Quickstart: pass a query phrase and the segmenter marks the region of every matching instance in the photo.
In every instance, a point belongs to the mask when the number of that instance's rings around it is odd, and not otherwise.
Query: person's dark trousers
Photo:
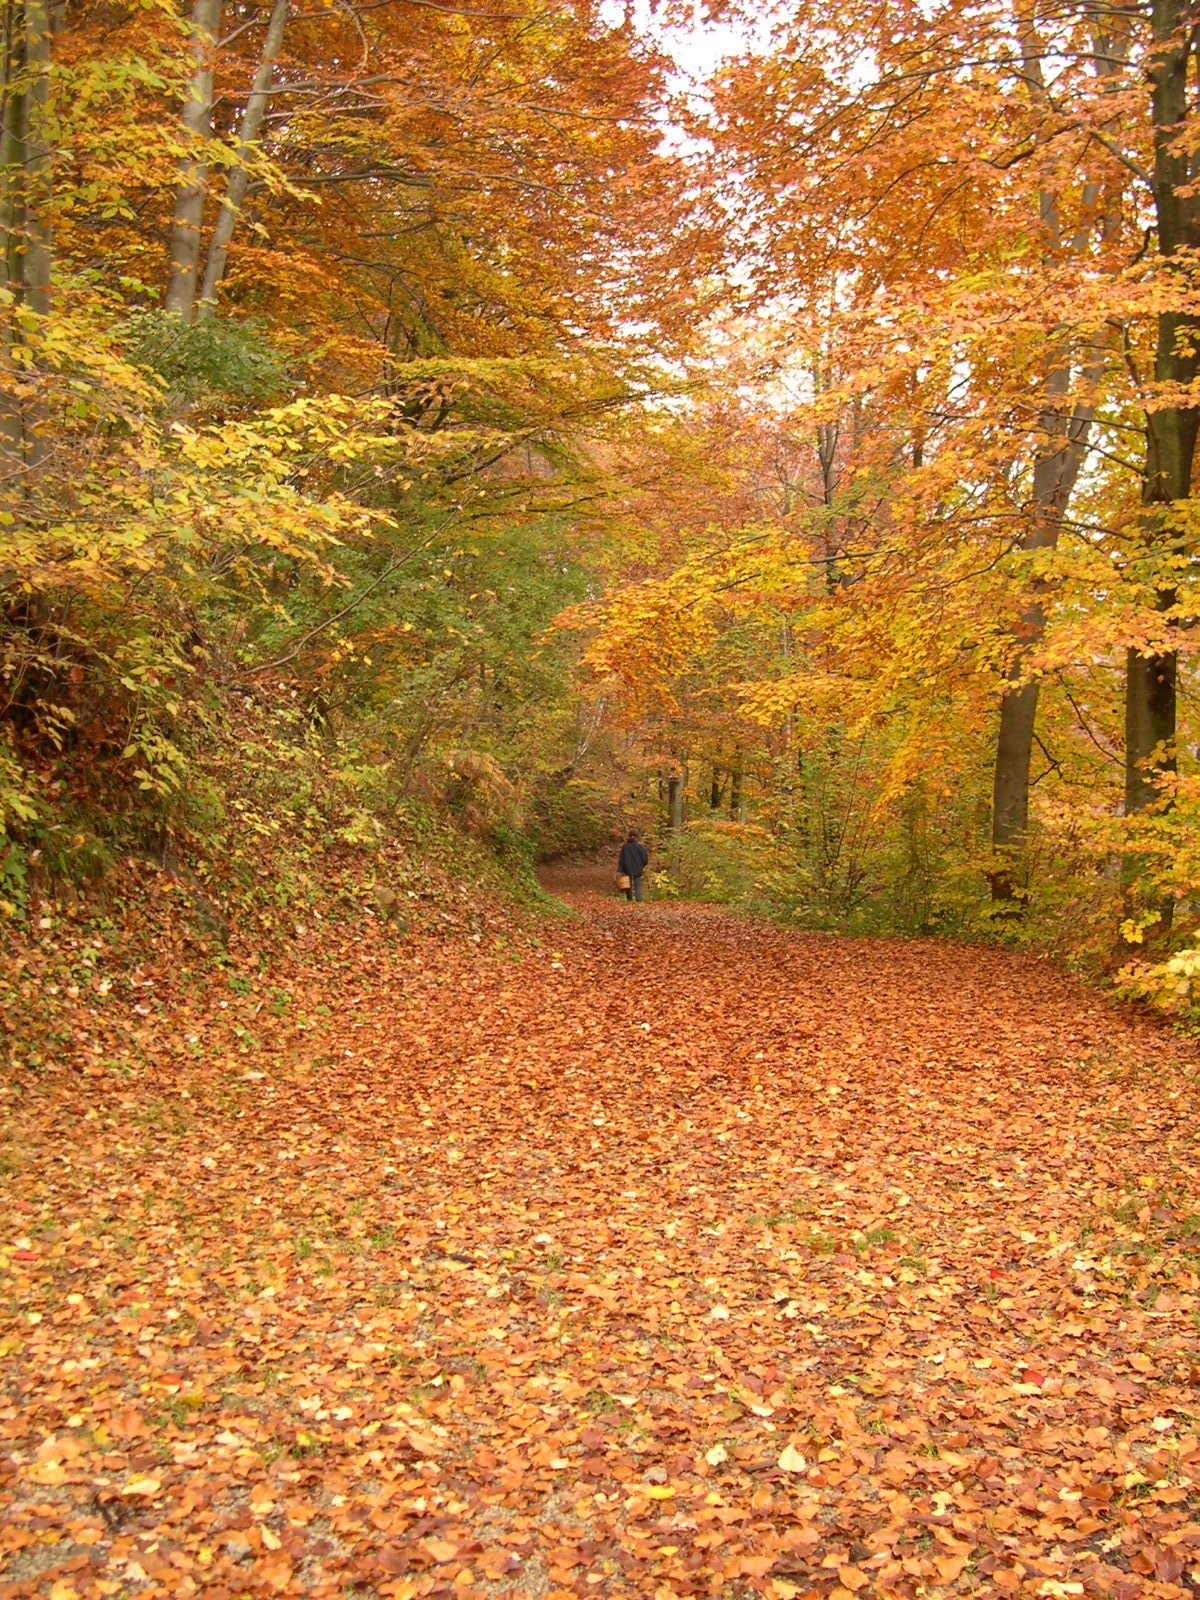
[[[627,900],[641,902],[643,899],[643,880],[641,875],[631,876],[631,887],[625,891]]]

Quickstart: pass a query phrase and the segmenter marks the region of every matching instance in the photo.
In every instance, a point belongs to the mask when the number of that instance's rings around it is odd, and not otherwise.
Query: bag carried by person
[[[625,873],[618,872],[616,876],[616,887],[618,891],[628,891],[632,886],[632,881],[629,875]]]

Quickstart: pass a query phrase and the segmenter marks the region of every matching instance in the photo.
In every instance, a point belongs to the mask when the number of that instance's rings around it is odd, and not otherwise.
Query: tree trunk
[[[719,810],[723,794],[723,785],[721,777],[721,769],[714,764],[712,770],[710,793],[710,810],[715,811]]]
[[[3,7],[3,102],[0,108],[0,229],[4,242],[0,254],[0,283],[11,292],[16,303],[43,317],[50,307],[52,163],[48,140],[49,84],[52,22],[48,0],[5,0]],[[8,384],[0,408],[0,472],[19,498],[28,492],[29,481],[44,457],[45,443],[36,409],[22,400],[18,385]],[[23,341],[11,320],[3,338],[8,351]]]
[[[25,46],[24,6],[17,0],[7,0],[3,7],[4,93],[0,131],[0,228],[3,234],[3,249],[0,253],[0,281],[19,300],[23,285],[24,237],[24,210]],[[14,381],[7,381],[0,386],[0,487],[6,497],[20,498],[24,492],[25,463],[23,410]],[[11,372],[11,349],[17,341],[14,320],[6,318],[4,335],[5,365]]]
[[[1161,775],[1177,768],[1173,746],[1176,724],[1177,658],[1175,652],[1143,654],[1131,649],[1127,654],[1125,809],[1128,816],[1152,806],[1159,796],[1158,781]],[[1136,752],[1139,760],[1130,759]]]
[[[681,761],[678,773],[671,774],[668,778],[668,815],[672,849],[676,849],[684,826],[688,769],[686,761]]]
[[[730,775],[729,800],[729,815],[731,820],[736,821],[742,820],[743,803],[742,794],[742,769],[739,755]]]
[[[1026,679],[1028,658],[1044,636],[1047,619],[1038,593],[1042,585],[1036,582],[1015,628],[1016,649],[1008,667],[1000,709],[993,787],[991,892],[994,903],[1020,900],[1017,867],[1028,829],[1030,772],[1040,690],[1037,679]],[[1026,553],[1056,549],[1062,518],[1087,453],[1095,407],[1085,402],[1076,403],[1068,420],[1061,407],[1070,392],[1073,358],[1069,349],[1060,349],[1050,362],[1046,380],[1047,401],[1038,418],[1049,448],[1035,460],[1032,487],[1033,521],[1019,548]],[[1084,253],[1091,227],[1086,221],[1069,241],[1064,241],[1057,195],[1044,190],[1039,197],[1044,243],[1053,255]],[[1031,26],[1022,38],[1025,76],[1036,98],[1046,98],[1042,66],[1044,48]],[[1103,35],[1095,38],[1096,71],[1103,77],[1120,71],[1128,49],[1124,40]],[[1080,371],[1089,387],[1101,379],[1106,363],[1104,349],[1096,347]],[[1106,239],[1119,224],[1119,198],[1110,197],[1102,212],[1101,235]],[[1101,198],[1097,184],[1085,185],[1080,209],[1085,218]]]
[[[249,174],[243,164],[231,170],[208,250],[200,293],[198,316],[211,316],[216,310],[218,288],[225,272],[229,247],[249,186]],[[245,162],[258,142],[268,104],[275,64],[281,49],[288,18],[289,0],[276,0],[268,24],[262,58],[240,121],[237,137],[238,160]]]
[[[48,125],[49,109],[51,24],[47,0],[25,0],[25,51],[29,85],[25,94],[24,179],[25,186],[23,283],[25,305],[40,315],[47,315],[50,306],[52,169]]]
[[[222,0],[194,0],[192,15],[192,51],[196,64],[181,118],[185,147],[169,240],[169,275],[163,309],[189,322],[192,318],[198,287],[203,217],[207,186],[208,167],[203,148],[212,135],[213,79],[212,57],[221,18]]]
[[[1006,674],[1006,685],[1001,702],[993,784],[992,847],[998,862],[991,875],[992,901],[1011,901],[1019,896],[1015,860],[1024,843],[1028,825],[1029,779],[1040,687],[1036,680],[1022,681],[1029,655],[1045,634],[1046,616],[1036,589],[1022,611],[1015,631],[1017,647]],[[1033,524],[1019,547],[1027,553],[1056,548],[1061,518],[1085,458],[1093,413],[1091,406],[1077,405],[1066,427],[1059,412],[1044,410],[1041,421],[1051,439],[1057,434],[1062,441],[1058,448],[1036,459],[1033,477]],[[1070,378],[1066,364],[1051,374],[1048,391],[1065,393]]]
[[[1200,240],[1200,200],[1194,192],[1200,161],[1190,142],[1181,138],[1189,114],[1188,77],[1197,46],[1196,0],[1150,0],[1154,46],[1149,63],[1154,131],[1154,203],[1159,248],[1169,274],[1190,281]],[[1167,620],[1178,600],[1168,561],[1178,553],[1182,539],[1171,509],[1189,497],[1200,416],[1193,406],[1169,406],[1149,412],[1146,425],[1146,463],[1143,487],[1144,518],[1142,550],[1155,609]],[[1125,813],[1130,817],[1157,803],[1169,807],[1160,779],[1175,771],[1177,653],[1172,649],[1128,650],[1126,690]],[[1190,387],[1200,371],[1200,322],[1194,315],[1169,310],[1158,317],[1155,377],[1159,385]],[[1172,906],[1166,901],[1158,907],[1158,932],[1169,932]],[[1126,861],[1126,888],[1131,891],[1139,863]],[[1160,576],[1160,563],[1168,565],[1167,573]]]
[[[839,563],[840,550],[833,517],[833,508],[838,485],[837,456],[841,426],[836,422],[816,424],[816,446],[821,478],[821,495],[826,514],[822,524],[825,556],[824,575],[826,591],[831,595],[839,587],[841,579]],[[827,386],[822,375],[818,377],[817,388],[819,393]]]

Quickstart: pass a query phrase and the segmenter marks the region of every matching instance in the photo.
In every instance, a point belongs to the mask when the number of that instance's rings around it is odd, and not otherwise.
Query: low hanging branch
[[[311,641],[355,611],[397,571],[433,544],[436,539],[459,519],[460,513],[456,512],[441,523],[427,538],[401,555],[393,558],[384,569],[367,587],[344,606],[305,633],[291,650],[274,660],[244,670],[243,676],[250,677],[278,669],[297,659]]]

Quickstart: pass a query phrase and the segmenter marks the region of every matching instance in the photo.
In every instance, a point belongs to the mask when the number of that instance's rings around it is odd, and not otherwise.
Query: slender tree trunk
[[[1154,131],[1154,201],[1159,248],[1168,272],[1190,280],[1200,242],[1200,201],[1195,192],[1200,158],[1182,136],[1189,113],[1189,71],[1194,71],[1197,46],[1197,0],[1150,0],[1154,46],[1149,63]],[[1190,495],[1200,413],[1192,406],[1169,406],[1149,412],[1146,427],[1143,547],[1155,608],[1166,620],[1178,601],[1174,580],[1159,568],[1178,552],[1181,538],[1171,510]],[[1140,651],[1132,648],[1127,653],[1126,697],[1125,812],[1130,817],[1155,804],[1170,805],[1160,780],[1175,771],[1177,653],[1172,649]],[[1171,310],[1159,315],[1154,377],[1160,385],[1192,386],[1200,370],[1200,321],[1193,315]],[[1158,908],[1158,933],[1169,932],[1172,906],[1164,901]],[[1131,891],[1139,863],[1127,861],[1127,888]]]
[[[1030,655],[1045,635],[1046,619],[1039,592],[1042,586],[1036,583],[1015,628],[1016,649],[1009,665],[1001,702],[993,785],[992,847],[995,864],[991,878],[992,901],[1007,902],[1020,898],[1016,867],[1028,831],[1029,779],[1040,692],[1038,679],[1026,677]],[[1035,460],[1032,485],[1033,521],[1020,547],[1026,553],[1056,549],[1062,519],[1087,452],[1095,408],[1088,400],[1077,403],[1068,419],[1061,407],[1070,391],[1074,357],[1069,348],[1062,348],[1048,366],[1045,402],[1039,420],[1048,448]],[[1051,255],[1081,256],[1087,247],[1092,224],[1085,222],[1071,239],[1064,240],[1057,195],[1043,190],[1039,202],[1044,246]],[[1048,108],[1043,71],[1044,47],[1030,19],[1021,38],[1025,77],[1034,97]],[[1121,71],[1129,48],[1125,34],[1099,31],[1094,41],[1097,74],[1107,78]],[[1099,382],[1106,365],[1105,350],[1098,344],[1083,363],[1079,374],[1088,388]],[[1107,239],[1120,223],[1119,197],[1111,197],[1101,210],[1101,239]],[[1097,185],[1084,186],[1080,210],[1085,219],[1101,198]]]
[[[994,869],[991,879],[993,901],[1012,901],[1018,894],[1014,862],[1024,843],[1028,825],[1029,779],[1040,688],[1037,679],[1023,680],[1029,656],[1045,634],[1046,614],[1036,589],[1023,608],[1015,632],[1017,647],[1006,674],[1006,685],[1001,702],[993,784],[992,839],[993,854],[1003,863]],[[1050,438],[1059,437],[1060,445],[1037,458],[1033,475],[1033,524],[1020,546],[1026,554],[1056,548],[1061,518],[1085,458],[1093,413],[1091,406],[1077,405],[1068,424],[1051,408],[1042,413],[1042,424]],[[1065,394],[1071,374],[1065,362],[1050,376],[1049,392]]]
[[[803,748],[796,751],[796,778],[799,795],[798,834],[803,847],[807,849],[811,841],[811,830],[809,818],[806,768]]]
[[[49,79],[51,52],[51,21],[48,0],[25,0],[25,56],[29,82],[24,98],[24,235],[23,283],[25,304],[40,316],[48,313],[50,304],[52,167],[48,141]]]
[[[50,307],[52,166],[48,137],[49,85],[52,21],[49,0],[3,0],[3,99],[0,112],[0,283],[11,292],[16,303],[43,317]],[[22,399],[16,384],[7,386],[0,408],[0,473],[21,497],[44,458],[45,442],[38,406]],[[11,320],[3,338],[7,352],[23,341]]]
[[[3,247],[0,251],[0,282],[19,300],[22,295],[25,229],[24,142],[27,85],[26,76],[24,7],[20,0],[5,0],[3,7],[3,103],[0,112],[0,228],[3,234]],[[23,493],[25,469],[24,417],[15,382],[0,383],[0,456],[3,490],[18,497]],[[5,367],[10,365],[12,347],[16,342],[14,322],[6,317],[4,336]]]
[[[48,0],[25,0],[26,30],[26,60],[31,79],[27,96],[25,140],[25,214],[24,299],[27,307],[42,317],[48,315],[50,307],[52,251],[52,166],[48,132],[51,52],[51,18]],[[30,483],[45,463],[48,449],[46,396],[38,394],[27,409],[25,424],[25,454]]]
[[[1176,728],[1177,678],[1177,657],[1174,651],[1144,655],[1132,649],[1127,652],[1125,808],[1128,816],[1144,810],[1159,798],[1159,778],[1177,769],[1173,746]]]
[[[203,219],[209,167],[203,150],[212,133],[213,79],[212,57],[221,18],[222,0],[194,0],[192,15],[192,50],[196,65],[181,118],[185,147],[169,240],[169,275],[163,309],[189,322],[192,318],[198,289]]]
[[[672,849],[676,848],[684,825],[686,791],[688,778],[688,769],[686,761],[680,763],[680,771],[668,777],[668,800],[669,826],[672,842]]]
[[[729,799],[729,815],[731,820],[736,821],[742,820],[743,802],[743,780],[740,751],[735,758],[735,764],[730,774]]]
[[[289,0],[276,0],[269,21],[261,60],[238,128],[237,147],[239,159],[245,163],[258,143],[269,100],[275,64],[281,50],[288,18]],[[219,285],[225,273],[229,247],[249,186],[249,173],[242,164],[231,170],[208,249],[200,295],[198,314],[202,317],[215,313]]]
[[[712,769],[710,791],[710,810],[716,811],[720,808],[723,792],[723,785],[721,777],[721,770],[714,762]]]
[[[831,594],[839,587],[841,577],[839,563],[840,549],[833,518],[833,508],[838,485],[837,456],[841,428],[837,422],[817,424],[816,447],[821,476],[822,502],[826,513],[823,526],[823,539],[825,550],[825,566],[824,575],[826,591]],[[818,374],[818,393],[828,386],[824,374]]]

